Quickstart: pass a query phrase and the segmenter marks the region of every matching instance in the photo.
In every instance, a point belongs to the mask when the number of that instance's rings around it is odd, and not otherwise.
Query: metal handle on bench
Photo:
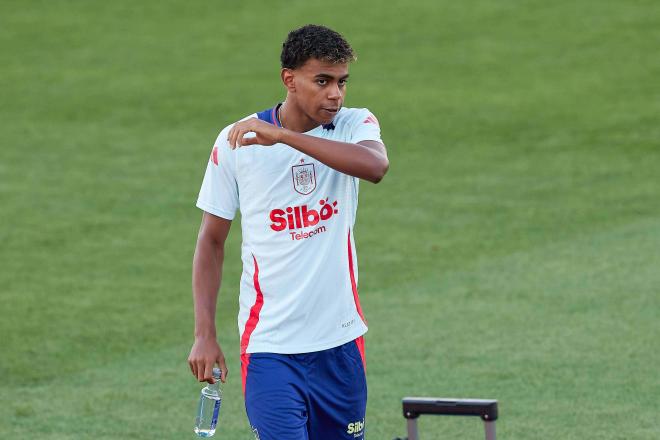
[[[403,415],[407,419],[408,431],[408,440],[418,440],[417,419],[420,415],[426,414],[443,415],[478,416],[485,422],[485,428],[486,440],[495,440],[496,436],[495,429],[495,422],[498,417],[498,411],[497,400],[483,399],[458,399],[436,398],[412,397],[407,397],[402,400],[403,406]]]

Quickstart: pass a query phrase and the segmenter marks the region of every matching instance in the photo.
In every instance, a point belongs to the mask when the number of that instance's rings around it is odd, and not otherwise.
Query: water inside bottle
[[[200,437],[210,437],[215,434],[221,402],[221,397],[218,389],[211,385],[202,390],[199,403],[197,415],[195,422],[194,432]]]

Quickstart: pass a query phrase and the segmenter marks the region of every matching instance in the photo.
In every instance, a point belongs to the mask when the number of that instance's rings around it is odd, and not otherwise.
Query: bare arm
[[[376,141],[364,141],[357,143],[349,143],[330,140],[295,132],[287,129],[281,128],[255,118],[250,118],[234,125],[228,135],[229,144],[232,149],[237,147],[256,144],[263,145],[271,145],[281,142],[315,158],[323,163],[340,172],[376,183],[380,181],[388,170],[389,164],[385,145]],[[256,136],[252,137],[244,137],[247,132],[254,132]]]
[[[376,141],[363,141],[356,144],[329,140],[296,132],[282,128],[283,132],[279,141],[313,157],[332,168],[346,174],[377,183],[383,178],[389,167],[389,163],[385,146],[381,143]]]
[[[222,372],[221,377],[222,382],[226,382],[227,370],[224,356],[216,338],[215,318],[217,297],[221,282],[222,266],[224,258],[224,244],[230,229],[232,221],[204,212],[197,241],[193,264],[192,283],[195,319],[195,341],[192,347],[188,360],[189,365],[194,376],[200,381],[214,382],[212,372],[213,366],[217,363]]]

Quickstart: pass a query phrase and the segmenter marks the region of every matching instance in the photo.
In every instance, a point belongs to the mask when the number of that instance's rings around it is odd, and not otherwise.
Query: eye
[[[344,79],[340,79],[342,80],[339,80],[339,85],[341,86],[345,86],[347,84],[348,80]]]
[[[318,84],[322,86],[326,85],[327,84],[327,80],[325,79],[317,79],[317,84]]]

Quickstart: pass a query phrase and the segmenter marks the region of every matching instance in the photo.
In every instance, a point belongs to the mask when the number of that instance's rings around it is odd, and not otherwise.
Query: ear
[[[281,68],[281,79],[284,85],[288,92],[295,92],[296,88],[295,87],[295,73],[292,69],[286,68]]]

